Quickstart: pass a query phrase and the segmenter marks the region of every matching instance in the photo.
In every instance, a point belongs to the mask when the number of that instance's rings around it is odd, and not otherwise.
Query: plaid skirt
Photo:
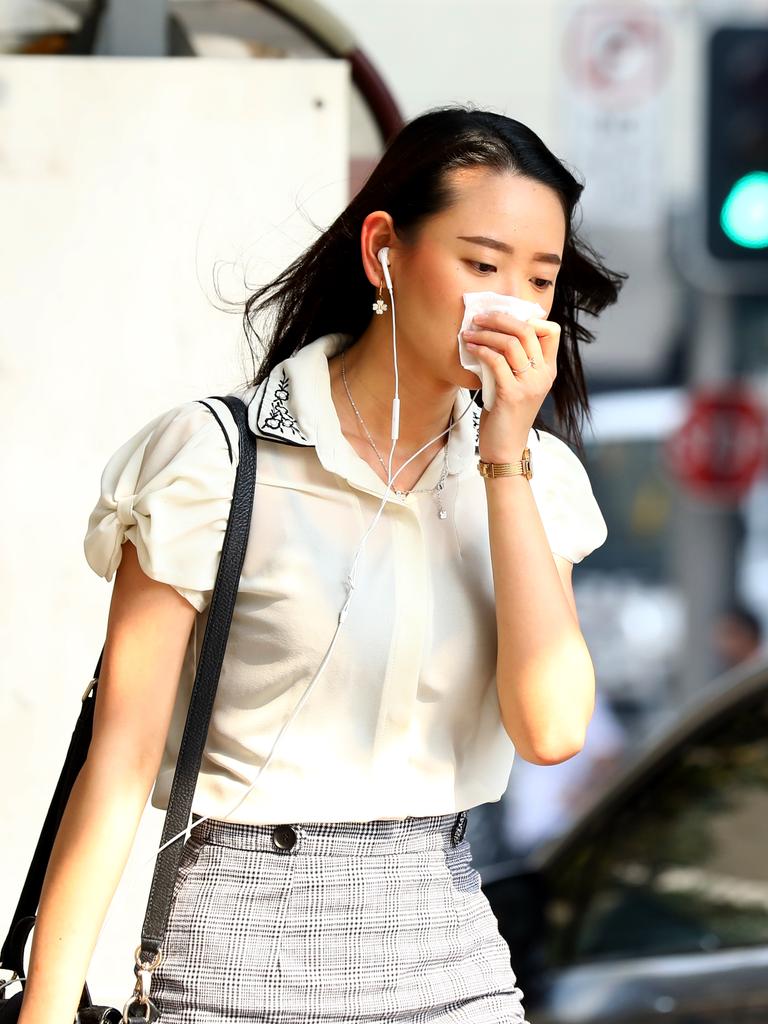
[[[465,1024],[527,1024],[509,952],[471,861],[466,812],[401,820],[264,825],[209,819],[194,828],[185,846],[175,886],[161,964],[152,973],[150,997],[160,1013],[158,1024],[220,1024],[245,1021],[302,1024],[461,1022]]]

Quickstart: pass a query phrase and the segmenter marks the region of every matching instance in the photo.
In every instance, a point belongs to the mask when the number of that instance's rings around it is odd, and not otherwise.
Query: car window
[[[718,719],[705,736],[684,743],[669,763],[618,808],[614,807],[569,853],[566,864],[555,865],[552,872],[552,958],[559,963],[632,956],[705,951],[768,942],[768,701],[764,698]]]

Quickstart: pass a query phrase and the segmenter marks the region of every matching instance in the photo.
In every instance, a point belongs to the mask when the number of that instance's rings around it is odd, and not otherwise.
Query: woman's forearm
[[[96,940],[126,864],[151,785],[147,778],[126,770],[119,751],[91,751],[75,782],[56,838],[43,886],[37,919],[33,932],[28,971],[19,1024],[73,1024]],[[128,972],[132,950],[126,950]]]
[[[567,599],[528,479],[523,475],[485,480],[496,609],[498,643],[497,666],[497,689],[503,725],[522,757],[535,763],[555,763],[566,759],[579,751],[594,706],[595,684],[594,670],[588,648]]]

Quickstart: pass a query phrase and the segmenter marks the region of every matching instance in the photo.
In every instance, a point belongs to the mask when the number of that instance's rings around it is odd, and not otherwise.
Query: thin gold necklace
[[[447,440],[444,446],[443,465],[440,478],[435,486],[431,488],[417,488],[410,491],[401,491],[395,490],[395,494],[401,497],[405,497],[409,494],[430,491],[435,495],[438,508],[438,518],[443,520],[447,518],[447,512],[442,504],[441,495],[447,475],[447,459],[448,445]],[[374,451],[388,477],[388,470],[353,399],[347,382],[344,358],[345,354],[344,350],[341,354],[341,365],[343,382],[348,397],[354,411],[363,428]],[[453,418],[451,414],[451,427],[453,423]]]

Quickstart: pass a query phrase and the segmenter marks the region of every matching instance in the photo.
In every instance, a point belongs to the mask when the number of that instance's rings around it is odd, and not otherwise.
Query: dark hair
[[[577,343],[594,341],[594,335],[577,318],[582,311],[594,315],[616,300],[625,275],[607,270],[598,254],[575,234],[574,213],[583,187],[531,129],[510,117],[466,106],[452,105],[431,109],[405,125],[389,142],[380,160],[346,208],[306,251],[269,283],[255,291],[245,302],[244,327],[253,358],[252,335],[265,352],[253,385],[258,385],[278,363],[322,335],[335,332],[350,333],[356,341],[370,323],[373,291],[363,269],[360,253],[360,234],[364,218],[375,209],[390,212],[398,238],[412,239],[425,219],[449,207],[456,196],[447,172],[477,166],[516,173],[548,185],[560,195],[566,217],[566,241],[550,318],[561,325],[556,377],[549,395],[567,439],[582,449],[581,423],[590,406]],[[254,326],[253,317],[266,311],[272,312],[272,342],[264,346]],[[556,429],[544,422],[540,413],[533,425],[557,433]]]

